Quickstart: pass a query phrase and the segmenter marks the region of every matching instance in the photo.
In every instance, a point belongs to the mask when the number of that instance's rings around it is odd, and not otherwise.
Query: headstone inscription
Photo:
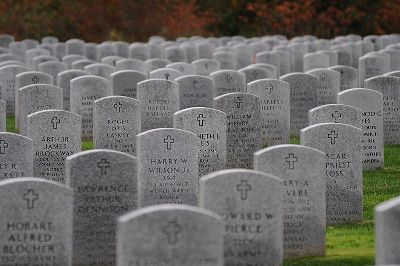
[[[362,140],[363,170],[373,170],[385,167],[384,166],[384,127],[383,96],[380,92],[368,89],[350,89],[338,94],[338,102],[359,108],[362,112],[361,121],[361,128],[363,131]]]
[[[139,163],[138,172],[139,184],[138,182],[139,206],[142,207],[164,203],[185,204],[196,206],[198,201],[198,156],[199,138],[193,133],[184,130],[169,128],[160,128],[147,131],[137,135],[137,154]]]
[[[377,77],[370,78],[365,81],[365,88],[374,90],[379,92],[383,94],[383,108],[384,130],[384,140],[385,144],[400,144],[400,94],[399,90],[400,82],[400,77],[385,77],[379,76]]]
[[[63,109],[68,111],[69,109],[70,111],[70,81],[75,78],[80,76],[89,75],[90,75],[90,73],[82,70],[66,70],[57,74],[57,86],[63,89]]]
[[[137,83],[137,98],[141,103],[141,127],[142,131],[157,128],[167,128],[173,126],[173,114],[179,110],[179,85],[175,82],[167,80],[147,80]]]
[[[253,164],[253,153],[261,148],[262,141],[261,136],[261,101],[258,96],[246,93],[229,93],[216,97],[214,100],[214,108],[224,112],[227,114],[227,120],[228,124],[227,129],[227,157],[226,168],[246,168],[251,169]]]
[[[127,154],[136,155],[136,135],[141,132],[141,125],[140,102],[137,100],[132,98],[121,96],[107,96],[94,101],[93,106],[93,141],[95,149],[109,149],[129,153]]]
[[[110,81],[104,78],[99,77],[95,76],[81,76],[76,78],[75,78],[70,81],[70,108],[71,112],[78,114],[82,117],[82,135],[81,135],[83,139],[91,139],[93,135],[93,103],[94,101],[103,97],[110,96],[112,95],[112,90],[110,85]]]
[[[136,98],[137,94],[137,83],[141,81],[146,80],[146,75],[140,72],[131,70],[120,70],[122,71],[117,71],[111,74],[111,86],[113,90],[113,95],[124,96],[134,98]]]
[[[334,66],[329,68],[330,70],[334,70],[340,73],[340,91],[342,91],[353,88],[358,88],[359,86],[359,73],[357,69],[352,67],[346,66]]]
[[[37,178],[29,178],[25,177],[0,182],[0,199],[2,203],[0,222],[0,239],[1,247],[0,251],[1,265],[56,265],[65,266],[72,265],[72,219],[73,193],[71,189],[65,186],[49,181]]]
[[[280,80],[272,79],[263,79],[252,82],[247,85],[247,92],[261,98],[261,117],[262,145],[263,147],[289,143],[290,137],[290,87],[289,83]]]
[[[306,127],[308,123],[308,119],[307,115],[309,110],[317,106],[317,92],[319,84],[318,78],[313,75],[301,73],[294,73],[282,76],[280,79],[290,84],[290,134],[293,136],[299,136],[299,132],[302,128]]]
[[[198,160],[199,158],[199,176],[202,176],[211,172],[224,169],[226,161],[226,145],[227,119],[225,113],[215,109],[203,107],[196,107],[182,110],[174,114],[174,128],[185,130],[196,134],[200,138]]]
[[[325,177],[327,181],[326,198],[326,214],[327,224],[336,224],[362,220],[362,200],[363,196],[362,191],[362,158],[361,147],[362,130],[353,126],[337,123],[325,123],[310,126],[301,130],[301,136],[300,140],[302,145],[320,150],[326,154],[325,169]]]
[[[35,84],[26,86],[18,90],[19,106],[19,121],[18,119],[20,133],[23,135],[27,135],[27,125],[26,121],[29,114],[39,111],[44,110],[54,109],[61,110],[63,109],[63,92],[61,88],[52,85],[42,84]]]
[[[201,178],[200,181],[199,206],[219,214],[221,218],[225,223],[224,242],[225,265],[281,265],[283,260],[282,236],[283,194],[282,184],[281,180],[271,175],[262,173],[258,171],[243,169],[232,169],[215,172]]]
[[[181,266],[185,265],[196,266],[224,266],[223,251],[224,242],[223,237],[223,223],[217,215],[211,212],[198,207],[167,204],[162,205],[147,207],[124,215],[118,218],[117,231],[117,266],[134,265],[146,265]],[[149,243],[144,245],[141,243]]]
[[[192,107],[212,107],[213,104],[214,92],[213,80],[208,77],[197,75],[185,75],[174,80],[179,84],[179,97],[180,109],[184,109]]]
[[[254,169],[280,178],[283,182],[282,190],[283,200],[283,236],[284,258],[291,258],[311,256],[325,256],[326,198],[325,199],[326,181],[324,175],[325,154],[318,150],[300,145],[278,145],[258,151],[254,155]]]
[[[317,106],[328,104],[333,104],[337,102],[336,96],[340,91],[340,75],[337,71],[325,69],[315,69],[307,72],[307,74],[313,75],[317,77],[319,82],[319,85],[317,89]]]
[[[66,184],[70,186],[74,191],[73,240],[73,265],[115,265],[116,236],[116,220],[119,216],[137,208],[137,161],[136,157],[116,151],[99,149],[97,150],[87,151],[78,153],[67,158],[66,163]]]
[[[246,78],[245,74],[238,71],[232,70],[222,70],[211,73],[210,76],[214,83],[215,92],[215,96],[219,96],[228,93],[242,92],[246,92]]]
[[[59,182],[65,184],[65,161],[67,157],[81,151],[81,116],[64,110],[46,110],[33,113],[27,116],[27,136],[33,140],[33,176]]]

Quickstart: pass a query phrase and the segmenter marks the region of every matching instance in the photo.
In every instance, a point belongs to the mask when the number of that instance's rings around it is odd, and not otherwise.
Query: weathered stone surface
[[[224,169],[226,162],[226,146],[227,120],[226,113],[220,111],[215,109],[202,107],[198,107],[194,108],[190,108],[179,111],[174,114],[174,128],[182,129],[196,134],[200,138],[199,155],[199,176],[202,176],[211,172]]]
[[[325,69],[314,69],[306,73],[313,75],[317,77],[319,82],[319,85],[317,89],[317,106],[328,104],[333,104],[337,102],[336,96],[340,91],[340,75],[337,71]]]
[[[343,91],[348,89],[357,88],[359,87],[359,73],[357,69],[352,67],[346,66],[334,66],[329,68],[330,70],[334,70],[340,73],[340,91]]]
[[[93,103],[94,101],[103,97],[110,96],[112,95],[112,90],[110,85],[110,81],[104,78],[93,76],[82,76],[75,78],[70,81],[70,108],[71,112],[78,114],[82,117],[82,135],[81,135],[83,139],[91,139],[93,135]]]
[[[65,161],[67,157],[81,151],[81,117],[73,113],[62,110],[46,110],[33,113],[27,116],[27,136],[33,140],[33,176],[59,182],[65,184]]]
[[[227,128],[227,157],[226,168],[252,168],[253,164],[253,153],[261,148],[262,141],[261,134],[261,100],[258,96],[246,93],[230,93],[219,96],[214,99],[214,108],[224,112],[227,114],[228,127]]]
[[[129,153],[127,154],[136,155],[136,135],[141,132],[141,125],[140,102],[137,100],[132,98],[121,96],[108,96],[94,101],[93,108],[93,137],[94,147],[97,149],[109,149]]]
[[[219,71],[213,72],[210,76],[214,83],[215,91],[215,96],[219,96],[228,93],[242,92],[246,92],[246,78],[245,74],[234,70],[221,70]]]
[[[217,215],[204,209],[185,205],[186,206],[167,204],[153,206],[145,208],[126,214],[118,218],[117,235],[117,266],[134,265],[143,265],[154,266],[158,265],[169,266],[181,266],[185,265],[198,266],[220,266],[224,265],[223,252],[224,243],[223,234],[223,223]],[[149,243],[144,246],[143,243]]]
[[[308,111],[313,108],[317,106],[317,92],[319,84],[317,77],[313,75],[300,73],[293,73],[281,77],[280,80],[290,83],[290,134],[293,136],[299,136],[299,131],[308,125]]]
[[[1,265],[58,265],[63,266],[72,265],[72,219],[73,193],[71,189],[65,186],[41,179],[24,177],[0,182],[0,199],[2,204],[0,222],[2,225],[0,232],[0,241],[2,246],[0,251],[0,255],[2,259]]]
[[[66,158],[66,183],[74,190],[73,241],[73,265],[115,265],[116,241],[116,220],[119,216],[137,208],[137,159],[133,156],[116,151],[106,150],[98,149],[100,150],[85,151]]]
[[[200,140],[195,134],[184,130],[169,128],[160,128],[147,131],[142,133],[137,136],[137,154],[139,162],[138,174],[139,182],[138,188],[139,198],[139,206],[142,207],[164,203],[185,204],[196,206],[198,201],[198,149]]]
[[[263,147],[289,143],[290,137],[290,87],[289,83],[283,81],[272,79],[263,79],[249,83],[247,87],[247,92],[261,98],[261,117],[262,145]]]
[[[359,108],[362,112],[361,127],[363,131],[362,141],[363,151],[362,149],[363,159],[363,170],[373,170],[385,167],[384,166],[384,132],[383,125],[384,121],[383,102],[383,97],[382,93],[368,89],[351,89],[346,91],[345,91],[338,94],[338,102]]]
[[[213,81],[208,77],[197,75],[185,75],[174,80],[179,84],[179,97],[180,109],[184,109],[192,107],[213,107],[214,90]]]
[[[281,265],[283,260],[282,236],[283,196],[283,192],[281,180],[271,175],[252,170],[239,169],[217,171],[201,178],[200,181],[200,199],[199,206],[219,214],[222,219],[225,223],[225,231],[224,235],[225,245],[225,265]],[[252,254],[258,254],[254,257]]]
[[[366,55],[362,56],[364,57],[359,58],[359,86],[363,88],[364,86],[364,81],[368,79],[369,78],[377,76],[382,75],[390,71],[390,67],[388,62],[387,61],[383,56],[375,54],[370,54]]]
[[[117,71],[111,74],[111,84],[113,91],[113,95],[124,96],[134,98],[136,98],[137,94],[137,84],[141,81],[146,80],[146,75],[140,72],[131,70],[120,70],[122,71]]]
[[[157,128],[167,128],[173,126],[173,114],[179,110],[179,85],[175,82],[167,80],[145,80],[137,84],[137,98],[141,103],[141,125],[142,131]]]
[[[361,148],[362,130],[353,126],[337,123],[325,123],[310,126],[301,130],[301,144],[313,148],[320,150],[326,154],[325,169],[325,177],[327,181],[326,200],[327,207],[326,212],[327,224],[336,224],[362,220],[362,200],[363,196],[362,189],[362,157]]]

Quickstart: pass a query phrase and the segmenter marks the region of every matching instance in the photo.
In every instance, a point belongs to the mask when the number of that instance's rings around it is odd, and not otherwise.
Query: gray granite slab
[[[143,73],[147,73],[146,66],[145,62],[141,60],[137,59],[120,59],[122,60],[118,60],[115,65],[115,69],[116,71],[127,70],[132,70],[137,71]]]
[[[221,70],[219,71],[213,72],[210,76],[214,83],[215,93],[214,91],[215,96],[218,96],[229,93],[242,92],[246,92],[246,75],[243,73],[238,71],[232,70]]]
[[[87,59],[93,60],[94,59],[87,58],[83,55],[72,54],[68,54],[62,57],[62,62],[67,64],[68,68],[70,69],[72,68],[72,64],[77,61]]]
[[[223,237],[223,223],[217,215],[211,212],[198,207],[167,204],[148,207],[124,215],[118,218],[117,233],[117,266],[132,265],[161,266],[181,266],[185,265],[196,266],[224,266],[223,251],[224,240]],[[145,246],[141,243],[147,243]]]
[[[234,53],[232,52],[223,51],[213,52],[213,59],[216,60],[220,63],[220,69],[224,70],[225,69],[235,70],[236,68],[236,58]]]
[[[15,111],[15,100],[16,80],[16,76],[21,73],[29,71],[28,70],[28,68],[18,65],[12,64],[10,65],[4,66],[0,68],[1,95],[2,99],[7,102],[7,108],[6,110],[8,115],[14,115]]]
[[[227,122],[226,113],[220,111],[212,108],[200,107],[195,107],[182,110],[174,114],[174,128],[186,130],[195,134],[199,137],[200,141],[199,146],[199,176],[201,176],[219,170],[225,169],[226,159],[226,146]]]
[[[205,41],[201,41],[196,44],[198,52],[198,58],[201,59],[212,59],[214,53],[216,49],[215,45],[210,42]]]
[[[46,110],[33,113],[27,116],[27,136],[33,140],[33,176],[43,178],[65,184],[65,161],[67,157],[81,151],[81,117],[76,114],[62,110]]]
[[[93,75],[108,79],[110,80],[111,79],[111,75],[114,71],[115,73],[115,68],[112,66],[107,64],[99,63],[95,63],[84,67],[85,72],[86,71],[87,71]]]
[[[343,91],[348,89],[357,88],[359,87],[359,73],[357,69],[352,67],[346,66],[341,66],[337,65],[339,66],[334,66],[329,68],[330,70],[334,70],[340,73],[340,91]]]
[[[395,266],[400,264],[400,255],[398,251],[400,247],[400,243],[398,240],[400,236],[399,228],[400,224],[399,225],[400,198],[396,197],[382,203],[375,207],[375,213],[375,259],[376,265],[391,265]]]
[[[138,59],[144,61],[148,59],[150,59],[150,51],[148,46],[144,43],[135,42],[129,46],[129,57],[131,58]]]
[[[262,79],[270,79],[275,78],[275,77],[272,72],[267,69],[262,67],[253,66],[251,67],[246,67],[239,70],[239,72],[244,73],[246,77],[246,84],[250,83],[250,82]]]
[[[65,186],[41,179],[35,178],[19,178],[0,182],[0,199],[2,203],[0,223],[3,225],[0,231],[0,241],[2,244],[0,255],[2,259],[1,265],[56,265],[65,266],[72,265],[72,215],[73,193],[71,189]]]
[[[57,74],[57,86],[63,89],[63,109],[68,111],[69,109],[70,111],[70,81],[75,78],[80,76],[89,75],[90,75],[90,73],[86,71],[80,70],[66,70]]]
[[[88,140],[92,139],[93,133],[93,103],[94,101],[103,97],[110,96],[112,95],[112,91],[110,81],[104,78],[99,77],[95,76],[82,76],[75,78],[70,81],[70,111],[79,115],[82,117],[82,138]]]
[[[309,125],[324,123],[339,123],[351,125],[355,127],[361,128],[362,110],[363,109],[350,105],[343,104],[340,98],[337,102],[341,102],[341,104],[332,104],[322,105],[309,110],[308,116],[309,120]]]
[[[141,72],[136,71],[132,70],[120,70],[122,71],[117,71],[111,74],[111,86],[113,90],[113,95],[125,96],[127,97],[136,98],[137,96],[137,84],[141,81],[146,80],[146,75]]]
[[[97,44],[95,43],[85,43],[84,48],[84,55],[87,59],[95,61],[97,61],[98,56],[97,53]]]
[[[290,132],[291,136],[299,136],[299,131],[308,125],[308,111],[313,108],[317,106],[317,92],[319,84],[318,78],[313,75],[301,73],[293,73],[281,77],[280,80],[290,83]]]
[[[59,110],[63,110],[63,92],[61,88],[52,85],[42,84],[34,84],[23,87],[18,90],[19,105],[19,109],[18,116],[19,114],[18,126],[20,134],[25,135],[27,134],[27,116],[32,113],[43,110],[55,109]]]
[[[327,68],[330,66],[329,63],[329,56],[324,54],[318,53],[308,53],[304,55],[303,60],[303,70],[306,72],[314,69],[323,68]]]
[[[362,130],[349,125],[337,123],[325,123],[310,126],[301,130],[301,136],[300,140],[302,145],[320,150],[326,154],[325,165],[325,176],[327,184],[326,195],[326,214],[327,224],[338,224],[357,221],[362,221],[363,208],[362,207],[363,196],[362,171]]]
[[[167,80],[146,80],[138,83],[137,88],[137,98],[141,103],[141,127],[143,132],[150,129],[158,128],[173,127],[173,114],[179,110],[179,85],[175,82]]]
[[[57,74],[61,72],[67,70],[67,65],[64,63],[56,61],[50,61],[48,62],[44,62],[39,64],[38,69],[41,72],[51,75],[53,79],[53,85],[57,86]]]
[[[111,55],[109,56],[103,57],[100,62],[106,64],[108,64],[115,67],[117,61],[125,59],[125,58],[120,57],[120,56],[115,55]]]
[[[28,138],[24,136],[12,133],[0,132],[0,158],[1,162],[0,173],[0,180],[15,178],[20,177],[28,177],[33,175],[33,144],[32,139]]]
[[[148,73],[154,70],[161,68],[163,68],[170,63],[172,63],[168,60],[163,58],[153,58],[145,61],[145,65],[146,73]]]
[[[176,62],[174,63],[173,63],[166,65],[166,68],[172,68],[177,70],[183,73],[183,75],[197,75],[197,70],[195,66],[189,63],[183,62]]]
[[[362,112],[361,121],[361,127],[363,131],[362,141],[363,169],[366,170],[375,170],[384,168],[384,127],[383,94],[377,91],[368,89],[352,89],[345,91],[338,94],[338,102],[359,108]]]
[[[216,71],[221,70],[221,66],[219,62],[219,61],[212,59],[199,59],[192,62],[192,63],[196,68],[198,76],[199,75],[207,76]]]
[[[69,55],[75,54],[76,55],[84,55],[84,49],[85,43],[83,40],[75,39],[70,39],[65,42],[66,46],[66,54]]]
[[[45,62],[58,62],[58,58],[54,57],[55,56],[45,55],[38,55],[40,56],[35,56],[32,60],[32,69],[35,71],[40,71],[39,68],[39,64]]]
[[[226,113],[228,125],[227,130],[227,157],[226,168],[246,168],[251,169],[253,165],[253,153],[262,148],[261,119],[261,99],[256,95],[245,93],[230,93],[219,96],[214,99],[214,108]]]
[[[66,182],[74,191],[73,240],[73,265],[115,265],[116,257],[116,223],[117,217],[137,208],[137,161],[136,157],[116,151],[98,149],[98,150],[87,151],[75,154],[67,158],[66,163]]]
[[[247,87],[247,92],[261,98],[261,120],[262,142],[262,147],[289,143],[290,139],[290,87],[289,83],[280,80],[272,79],[263,79],[249,83]]]
[[[6,130],[6,115],[7,117],[6,108],[6,102],[2,100],[0,100],[0,132],[5,132]]]
[[[186,62],[186,50],[177,46],[170,46],[165,49],[165,58],[168,60],[172,62]]]
[[[108,64],[111,63],[114,67],[115,63],[114,58],[110,62],[108,57],[113,56],[113,57],[117,57],[121,59],[121,57],[117,56],[117,52],[115,48],[112,44],[113,43],[102,43],[97,46],[97,58],[99,62]],[[107,60],[103,61],[105,57],[106,59]],[[112,62],[113,60],[114,62],[114,63]]]
[[[319,150],[299,145],[278,145],[258,151],[254,155],[254,169],[279,178],[283,181],[282,191],[283,197],[283,236],[284,258],[295,258],[313,256],[325,256],[326,200],[325,194],[326,188],[326,180],[324,173],[325,154]]]
[[[340,75],[337,71],[319,68],[308,71],[307,73],[318,77],[319,83],[317,90],[317,105],[333,104],[337,102],[336,96],[340,91]]]
[[[66,46],[64,42],[59,42],[53,45],[53,55],[56,56],[61,62],[62,58],[66,55]]]
[[[141,123],[140,102],[137,100],[132,98],[121,96],[107,96],[94,101],[93,106],[93,144],[96,149],[109,149],[129,153],[127,154],[136,155],[136,135],[141,132]]]
[[[192,107],[213,107],[214,89],[214,84],[211,78],[199,75],[185,75],[174,80],[179,84],[179,97],[180,109],[184,109]]]
[[[152,79],[162,79],[169,80],[173,81],[182,76],[183,76],[183,73],[175,69],[169,68],[160,68],[155,70],[154,70],[149,73],[149,78]]]
[[[96,63],[97,62],[92,60],[86,59],[80,59],[82,60],[77,60],[73,62],[72,63],[70,69],[75,70],[84,70],[85,67],[92,64]]]
[[[359,85],[360,87],[364,87],[364,81],[369,78],[377,76],[382,75],[390,71],[390,67],[384,57],[376,54],[369,54],[367,55],[362,56],[364,57],[359,58]]]
[[[282,219],[283,213],[283,192],[281,180],[269,174],[265,174],[258,171],[242,169],[232,169],[228,170],[218,171],[205,176],[200,179],[200,197],[199,206],[219,214],[225,224],[224,243],[225,265],[282,265],[283,259],[283,241],[282,237],[283,227]]]
[[[32,48],[34,49],[29,49],[27,50],[25,55],[27,67],[33,70],[33,58],[37,56],[44,55],[50,55],[50,52],[46,50],[38,48]]]
[[[147,131],[137,135],[137,155],[139,163],[138,171],[139,185],[138,183],[139,202],[139,206],[142,207],[164,203],[185,204],[197,206],[198,200],[198,149],[200,141],[196,134],[184,130],[169,128],[160,128]]]
[[[129,44],[128,42],[120,41],[116,41],[111,44],[115,47],[117,55],[124,58],[128,58],[129,54]]]

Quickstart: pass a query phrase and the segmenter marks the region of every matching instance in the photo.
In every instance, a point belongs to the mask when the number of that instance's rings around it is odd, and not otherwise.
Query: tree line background
[[[207,36],[242,35],[247,37],[274,34],[282,34],[290,37],[308,34],[314,34],[321,38],[331,38],[337,35],[353,33],[361,35],[395,33],[400,32],[400,0],[290,0],[148,0],[0,0],[0,32],[14,35],[17,39],[34,38],[38,39],[46,35],[53,35],[65,40],[72,38],[80,38],[86,41],[101,42],[106,40],[147,41],[149,36],[158,35],[171,39],[181,36],[189,36],[198,35]]]

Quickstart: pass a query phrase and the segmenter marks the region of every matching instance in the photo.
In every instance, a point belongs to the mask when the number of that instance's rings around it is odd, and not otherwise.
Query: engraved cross
[[[26,193],[23,195],[23,199],[26,200],[27,204],[27,209],[34,209],[35,205],[35,201],[39,199],[39,194],[36,193],[34,189],[28,189]]]
[[[57,129],[58,128],[58,124],[61,122],[59,118],[57,117],[53,117],[51,120],[51,121],[53,128],[53,129]]]
[[[241,200],[246,200],[248,195],[247,191],[251,191],[252,187],[248,182],[247,180],[241,180],[241,181],[237,186],[237,192],[238,190],[241,194]]]
[[[162,231],[168,238],[168,243],[172,245],[175,245],[178,241],[178,235],[182,233],[183,232],[183,228],[182,227],[176,220],[177,219],[172,219],[174,220],[169,221],[166,225],[162,227]]]
[[[332,112],[332,117],[333,119],[334,117],[335,123],[338,123],[338,118],[342,117],[343,116],[339,113],[340,112],[336,110],[336,112],[335,110],[333,114]]]
[[[285,158],[287,163],[289,164],[289,169],[294,169],[295,163],[296,161],[297,163],[298,159],[294,154],[295,153],[289,153],[288,157]]]
[[[105,159],[101,159],[97,164],[97,166],[100,170],[101,171],[101,175],[106,175],[107,173],[107,168],[111,167],[110,166],[110,163]]]
[[[172,146],[173,142],[174,144],[174,139],[170,136],[172,135],[166,135],[168,136],[164,139],[164,143],[167,144],[167,149],[170,150]]]
[[[8,143],[4,140],[0,140],[0,154],[5,154],[5,151],[8,147]]]
[[[339,137],[337,133],[335,132],[337,131],[330,131],[332,132],[328,134],[328,138],[330,138],[332,146],[333,145],[336,143],[336,139]]]
[[[236,103],[238,109],[239,107],[240,109],[240,106],[242,102],[241,97],[237,97],[237,99],[233,102]]]
[[[121,112],[122,104],[119,102],[118,102],[114,104],[114,108],[115,108],[117,112]]]
[[[200,127],[204,126],[204,124],[205,118],[203,114],[199,114],[197,118],[197,120],[199,124],[199,126],[202,126]]]

